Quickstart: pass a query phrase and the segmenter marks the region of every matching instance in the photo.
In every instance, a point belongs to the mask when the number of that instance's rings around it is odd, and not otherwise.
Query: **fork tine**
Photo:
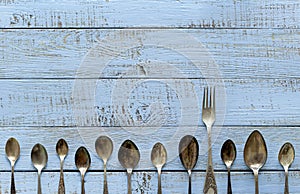
[[[206,103],[207,105],[207,87],[204,87],[203,101],[202,105],[202,109],[206,108],[207,107]]]
[[[211,86],[210,89],[210,94],[209,92],[210,98],[209,107],[212,107],[213,105],[213,91]]]
[[[211,105],[215,110],[215,87],[212,87],[211,93],[212,93],[211,101]]]

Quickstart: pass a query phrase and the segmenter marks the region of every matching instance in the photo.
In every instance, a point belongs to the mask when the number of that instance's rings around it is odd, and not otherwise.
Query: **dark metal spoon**
[[[253,171],[255,178],[255,193],[257,194],[259,193],[258,182],[258,174],[259,170],[263,167],[267,159],[267,149],[265,141],[263,137],[259,131],[256,130],[252,132],[248,138],[244,148],[244,160],[247,166]]]
[[[14,177],[14,166],[20,155],[20,146],[18,142],[15,138],[12,137],[8,139],[6,143],[5,150],[7,157],[9,160],[11,164],[11,194],[15,194],[16,193]]]
[[[67,142],[63,139],[59,139],[56,145],[56,151],[60,159],[60,177],[58,189],[58,194],[65,194],[65,186],[64,181],[63,168],[64,160],[66,156],[68,153],[68,146]]]
[[[88,150],[84,147],[82,146],[78,148],[75,155],[75,162],[76,166],[80,172],[81,174],[81,194],[85,194],[84,182],[84,178],[85,174],[89,168],[91,163],[91,161],[90,156]]]
[[[151,154],[151,160],[153,165],[157,168],[158,174],[158,194],[162,194],[161,181],[161,170],[162,168],[165,164],[167,160],[167,152],[165,148],[162,144],[158,142],[153,146]]]
[[[288,170],[289,166],[293,163],[295,156],[295,151],[293,145],[291,143],[287,142],[281,148],[278,155],[278,159],[280,163],[283,167],[285,171],[285,185],[284,194],[288,194],[289,193],[288,180]]]
[[[48,155],[46,150],[44,146],[38,143],[39,144],[34,145],[31,152],[31,159],[34,166],[38,171],[38,189],[37,193],[40,194],[42,193],[41,184],[41,175],[42,169],[46,166],[48,159]]]
[[[230,175],[230,170],[231,166],[233,163],[236,157],[236,148],[234,142],[232,140],[228,139],[229,140],[225,141],[221,149],[221,157],[223,161],[227,168],[228,172],[228,183],[227,192],[228,194],[232,194],[231,182]]]
[[[103,161],[104,169],[104,183],[103,194],[108,194],[108,188],[107,181],[106,170],[107,162],[111,155],[113,150],[113,143],[111,139],[109,137],[105,136],[102,136],[98,137],[95,143],[95,148],[98,155]]]
[[[128,190],[128,194],[130,194],[132,193],[131,184],[131,175],[133,170],[137,165],[140,159],[140,153],[138,148],[131,140],[127,140],[125,141],[124,141],[119,150],[118,154],[118,158],[121,165],[127,170]]]
[[[179,147],[179,156],[181,161],[183,165],[186,169],[188,173],[189,177],[189,182],[188,193],[190,194],[192,193],[191,178],[192,170],[196,164],[198,159],[199,147],[198,143],[196,138],[190,135],[186,135],[180,140]]]

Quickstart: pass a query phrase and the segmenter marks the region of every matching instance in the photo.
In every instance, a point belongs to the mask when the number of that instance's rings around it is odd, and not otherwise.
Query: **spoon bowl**
[[[280,163],[283,167],[285,171],[285,186],[284,193],[287,194],[289,193],[288,182],[288,169],[293,162],[295,157],[295,151],[293,145],[291,143],[287,142],[281,148],[278,155],[278,159]]]
[[[78,170],[80,171],[81,175],[81,194],[85,194],[84,182],[84,178],[85,174],[89,168],[91,163],[90,155],[88,151],[85,147],[82,146],[78,148],[75,155],[75,163]]]
[[[59,139],[56,145],[56,151],[60,159],[60,177],[58,189],[58,194],[65,194],[64,175],[63,174],[63,166],[64,160],[66,156],[68,153],[68,146],[67,142],[63,139]]]
[[[230,194],[232,193],[231,182],[230,173],[230,169],[236,157],[236,148],[234,142],[232,140],[228,139],[229,140],[225,141],[221,149],[221,157],[223,161],[227,168],[228,172],[228,182],[227,193]]]
[[[246,142],[244,149],[244,160],[247,166],[253,171],[255,178],[255,193],[257,194],[259,193],[258,184],[258,174],[259,170],[263,167],[267,159],[267,149],[265,141],[263,137],[259,131],[256,130],[251,133]]]
[[[165,148],[162,143],[157,142],[153,147],[151,153],[151,160],[153,165],[157,168],[158,174],[158,194],[162,194],[161,183],[161,170],[164,165],[165,165],[167,158],[167,152]]]
[[[122,144],[118,152],[118,159],[120,163],[127,171],[128,188],[128,192],[126,193],[130,194],[132,193],[131,184],[131,175],[133,170],[137,165],[140,159],[140,153],[138,147],[130,140],[125,140]]]
[[[41,180],[40,178],[42,169],[46,166],[48,159],[48,155],[46,150],[44,146],[38,143],[37,145],[36,143],[32,149],[31,154],[31,159],[34,166],[38,171],[38,194],[40,194],[42,193],[41,184]]]
[[[18,159],[20,155],[20,146],[18,142],[15,138],[12,137],[7,140],[5,148],[6,155],[11,164],[11,194],[15,194],[16,193],[14,177],[14,168],[15,164]]]
[[[108,194],[107,176],[106,174],[107,166],[107,162],[111,155],[113,150],[113,143],[111,139],[109,137],[105,136],[102,136],[98,137],[95,143],[95,148],[98,156],[103,160],[104,170],[104,181],[103,194]]]
[[[189,178],[189,182],[188,193],[190,194],[192,193],[191,182],[191,176],[192,170],[196,164],[198,159],[199,147],[198,143],[196,138],[190,135],[186,135],[180,140],[179,147],[179,156],[182,163],[185,168],[188,172]]]

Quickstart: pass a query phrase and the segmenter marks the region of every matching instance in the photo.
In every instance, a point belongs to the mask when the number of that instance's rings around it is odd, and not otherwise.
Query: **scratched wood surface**
[[[183,1],[164,0],[160,1],[123,1],[119,0],[105,1],[83,1],[79,0],[65,1],[0,0],[0,141],[0,193],[9,193],[10,183],[10,165],[4,154],[5,141],[12,136],[16,137],[21,143],[21,156],[16,165],[16,185],[18,193],[36,193],[37,174],[30,160],[30,152],[33,145],[39,142],[46,146],[49,156],[49,162],[42,176],[43,193],[57,193],[59,174],[59,160],[55,152],[55,144],[59,138],[65,138],[69,142],[70,151],[65,163],[65,177],[67,193],[80,193],[80,176],[74,164],[74,155],[77,148],[82,145],[88,146],[92,159],[91,169],[86,176],[86,193],[101,193],[103,186],[103,164],[94,152],[94,141],[100,135],[109,135],[114,143],[114,152],[108,164],[109,193],[126,193],[126,175],[117,160],[117,150],[125,139],[132,139],[141,151],[141,160],[133,176],[133,193],[156,193],[157,175],[150,161],[151,148],[158,141],[164,143],[168,152],[168,162],[163,170],[162,181],[163,193],[186,193],[188,177],[177,156],[178,143],[181,137],[187,134],[195,135],[200,145],[199,159],[193,174],[193,193],[201,193],[204,183],[207,154],[206,131],[201,120],[201,106],[203,87],[212,84],[217,85],[217,120],[213,132],[213,157],[219,193],[226,193],[227,181],[226,169],[220,158],[221,145],[230,137],[237,145],[237,158],[233,166],[232,183],[234,193],[254,193],[254,179],[252,173],[245,165],[243,159],[244,144],[249,134],[256,128],[264,135],[268,149],[268,159],[259,176],[261,193],[283,193],[284,173],[276,157],[281,145],[288,141],[294,144],[296,155],[290,174],[290,193],[300,193],[299,181],[300,163],[299,151],[300,103],[299,69],[300,61],[300,1],[201,1],[197,0]]]

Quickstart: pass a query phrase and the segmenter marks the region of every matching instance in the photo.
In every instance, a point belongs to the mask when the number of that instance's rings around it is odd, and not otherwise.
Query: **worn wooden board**
[[[77,72],[82,67],[83,63],[88,61],[98,65],[99,74],[87,74],[87,70],[81,70],[86,74],[81,76],[87,78],[97,77],[110,78],[118,78],[134,68],[138,71],[143,65],[146,72],[143,76],[134,74],[130,77],[142,78],[208,78],[199,72],[208,68],[214,63],[224,79],[251,78],[290,78],[299,77],[300,46],[300,31],[296,29],[278,29],[274,30],[264,29],[216,29],[194,30],[100,30],[81,29],[47,30],[0,30],[0,75],[0,79],[23,78],[47,78],[55,79],[76,78]],[[140,49],[131,49],[126,54],[126,47],[120,43],[126,41]],[[182,57],[188,53],[195,52],[194,65],[189,64],[189,58]],[[164,73],[171,68],[181,69],[179,73],[168,75]],[[160,45],[158,36],[164,34],[166,35],[165,45]],[[110,62],[106,63],[98,59],[103,59],[105,55]],[[122,60],[116,55],[122,53]],[[158,62],[166,64],[160,67]],[[190,43],[186,46],[188,38]]]
[[[299,28],[300,5],[298,1],[283,1],[279,0],[270,2],[270,1],[203,1],[199,0],[181,1],[166,0],[158,1],[124,1],[120,0],[104,1],[100,0],[90,1],[73,0],[71,1],[60,1],[56,0],[51,2],[45,1],[19,0],[0,0],[0,15],[2,16],[0,22],[0,27],[11,28],[60,28],[71,27],[75,28],[88,27],[112,28],[127,27],[150,27],[167,28],[171,27],[188,28]]]

